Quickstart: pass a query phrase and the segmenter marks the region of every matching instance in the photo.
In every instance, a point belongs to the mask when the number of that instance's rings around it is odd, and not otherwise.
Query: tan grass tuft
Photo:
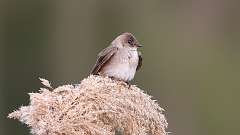
[[[31,128],[31,133],[37,135],[167,135],[165,129],[167,125],[166,119],[162,113],[163,109],[159,107],[155,101],[151,100],[151,96],[145,94],[142,90],[135,86],[128,87],[125,83],[119,81],[115,81],[111,79],[98,76],[90,76],[85,79],[78,85],[67,85],[61,86],[51,91],[46,88],[42,88],[39,93],[30,93],[30,105],[21,107],[20,109],[12,113],[7,117],[17,119],[26,124]],[[46,80],[42,80],[47,86],[49,89],[50,83]]]

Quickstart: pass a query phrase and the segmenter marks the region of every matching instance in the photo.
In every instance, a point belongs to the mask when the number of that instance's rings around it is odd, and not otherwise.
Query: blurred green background
[[[77,83],[89,74],[90,70],[95,62],[97,53],[106,46],[119,34],[127,31],[133,33],[144,47],[141,49],[144,59],[142,68],[132,83],[136,84],[159,101],[160,106],[164,108],[169,124],[168,130],[174,135],[234,135],[239,134],[240,112],[240,16],[239,0],[185,0],[181,1],[173,0],[132,1],[124,0],[119,1],[109,0],[91,0],[87,1],[73,0],[1,0],[0,5],[0,127],[0,135],[24,135],[29,134],[29,129],[18,121],[5,118],[8,114],[22,105],[27,105],[29,101],[28,92],[37,92],[41,86],[38,77],[42,77],[51,81],[54,86]]]

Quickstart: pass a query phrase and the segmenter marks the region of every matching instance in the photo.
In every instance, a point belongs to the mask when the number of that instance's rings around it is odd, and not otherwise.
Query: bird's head
[[[130,32],[126,32],[124,33],[123,33],[117,37],[113,40],[112,45],[120,48],[126,47],[131,48],[137,48],[142,47],[142,46],[133,35],[134,34],[128,33]]]

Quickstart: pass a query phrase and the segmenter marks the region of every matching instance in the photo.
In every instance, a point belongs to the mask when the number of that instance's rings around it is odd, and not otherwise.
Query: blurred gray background
[[[234,135],[239,134],[240,110],[240,29],[240,2],[236,0],[164,0],[141,1],[137,0],[130,1],[126,0],[117,1],[109,0],[91,0],[87,1],[73,0],[1,0],[0,5],[0,127],[0,135],[24,135],[29,134],[29,129],[18,121],[6,118],[8,114],[22,105],[27,105],[29,101],[28,92],[37,92],[40,86],[39,76],[50,80],[55,87],[59,85],[78,83],[84,78],[88,76],[90,70],[95,62],[97,53],[108,45],[117,35],[123,32],[132,32],[144,47],[140,49],[144,57],[143,66],[132,83],[137,85],[153,96],[164,109],[169,123],[168,131],[175,135]]]

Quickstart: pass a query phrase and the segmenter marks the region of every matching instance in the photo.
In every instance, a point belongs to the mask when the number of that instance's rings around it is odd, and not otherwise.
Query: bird
[[[114,39],[109,46],[104,49],[98,54],[96,63],[92,69],[91,74],[94,75],[107,76],[113,79],[123,81],[129,84],[130,81],[134,79],[135,73],[141,68],[142,64],[142,56],[140,51],[138,51],[138,48],[142,47],[142,46],[137,40],[134,35],[128,32],[126,32],[121,34]]]

